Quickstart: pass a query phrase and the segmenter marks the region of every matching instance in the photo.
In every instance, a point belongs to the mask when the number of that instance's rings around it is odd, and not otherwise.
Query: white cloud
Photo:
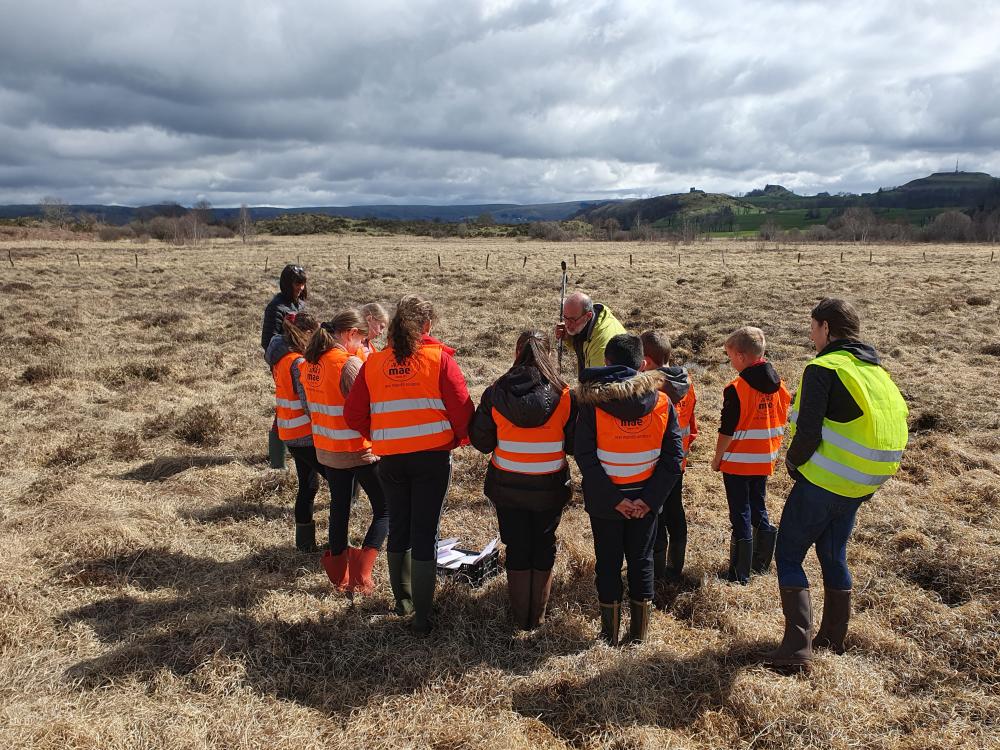
[[[543,1],[488,0],[479,4],[424,0],[358,3],[218,1],[210,5],[186,0],[172,3],[48,2],[6,8],[0,34],[0,202],[29,202],[55,192],[68,201],[137,203],[168,198],[189,204],[202,195],[217,205],[560,200],[626,194],[646,195],[697,187],[738,192],[773,181],[804,191],[872,190],[954,165],[1000,173],[999,53],[994,41],[1000,7],[991,2],[734,2]]]

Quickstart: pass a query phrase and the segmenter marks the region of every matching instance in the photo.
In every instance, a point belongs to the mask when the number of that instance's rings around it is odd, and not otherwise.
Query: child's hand
[[[712,461],[711,466],[711,470],[718,473],[721,469],[721,457],[715,457]]]
[[[634,518],[642,518],[651,512],[651,508],[642,500],[638,500],[634,502],[634,506],[636,510]]]
[[[631,500],[625,499],[618,503],[615,507],[616,510],[627,519],[633,518],[636,509],[634,504]]]

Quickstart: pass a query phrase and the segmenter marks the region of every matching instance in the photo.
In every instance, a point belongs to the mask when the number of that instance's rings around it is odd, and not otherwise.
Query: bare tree
[[[254,232],[254,227],[251,213],[247,204],[243,203],[240,208],[238,219],[238,223],[237,230],[243,244],[248,244]]]
[[[55,226],[62,227],[69,223],[71,216],[67,204],[60,198],[53,196],[46,196],[39,202],[42,217],[44,221]]]
[[[867,243],[878,222],[874,214],[868,207],[850,207],[843,213],[843,228],[847,235],[856,242]]]
[[[192,242],[197,243],[202,237],[204,233],[201,227],[206,227],[212,219],[212,206],[209,201],[202,199],[195,203],[191,213],[192,221],[191,225],[192,237]]]

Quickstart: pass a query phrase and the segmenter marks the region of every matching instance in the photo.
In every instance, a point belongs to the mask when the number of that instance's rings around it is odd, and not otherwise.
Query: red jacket
[[[423,336],[423,342],[439,344],[443,348],[439,381],[442,397],[448,418],[455,436],[455,441],[449,449],[469,444],[468,434],[469,425],[475,410],[473,402],[469,394],[464,376],[454,358],[456,350],[429,336]],[[344,405],[344,417],[349,427],[361,433],[365,438],[370,439],[371,433],[370,394],[362,365]]]

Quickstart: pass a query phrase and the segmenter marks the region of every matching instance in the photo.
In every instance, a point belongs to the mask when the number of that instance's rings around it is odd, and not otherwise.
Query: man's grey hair
[[[576,301],[580,304],[581,310],[581,314],[585,314],[594,310],[594,304],[590,296],[585,293],[578,291],[571,294],[569,299]]]

